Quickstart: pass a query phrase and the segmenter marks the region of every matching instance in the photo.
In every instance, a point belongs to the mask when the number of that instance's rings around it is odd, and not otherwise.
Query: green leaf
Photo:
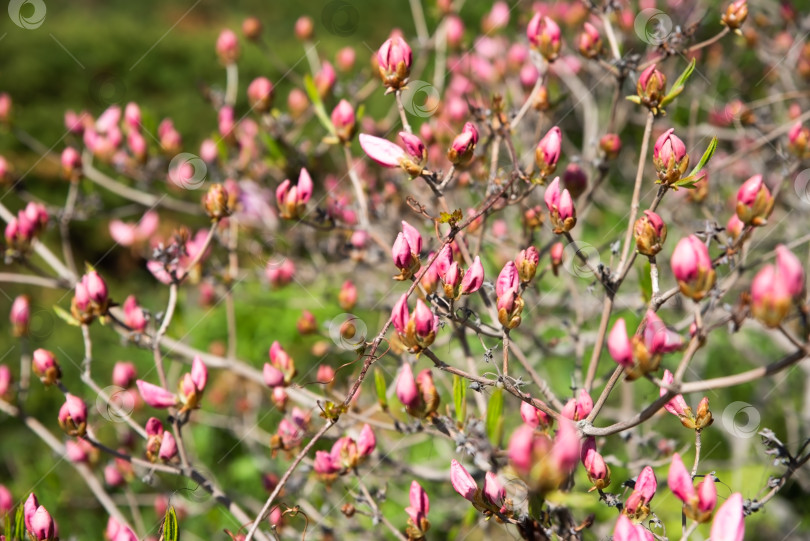
[[[19,539],[20,541],[24,541],[25,524],[24,517],[24,507],[21,503],[18,507],[15,519],[15,523],[13,537],[9,536],[12,539]]]
[[[643,267],[643,269],[639,271],[639,284],[641,289],[641,293],[645,303],[647,303],[651,300],[652,296],[652,284],[650,270],[652,269],[648,260]]]
[[[462,426],[466,418],[466,388],[465,381],[459,375],[453,375],[453,391],[456,419],[459,424]]]
[[[498,446],[500,441],[503,430],[503,411],[504,401],[502,389],[496,389],[491,395],[488,405],[486,421],[486,430],[489,437],[493,444]]]
[[[692,181],[691,177],[695,177],[706,165],[713,155],[717,147],[718,141],[716,136],[712,138],[712,139],[709,145],[698,163],[695,167],[690,173],[687,179],[682,179],[682,181]],[[695,179],[695,183],[698,179]]]
[[[387,410],[388,406],[386,392],[387,388],[385,379],[384,375],[380,369],[375,367],[374,372],[375,384],[378,400],[383,410]]]
[[[304,78],[305,87],[308,97],[312,101],[317,118],[324,127],[331,135],[335,135],[335,130],[327,114],[323,103],[312,78],[308,73]]]
[[[73,326],[81,326],[80,322],[76,320],[73,316],[61,307],[55,304],[53,308],[57,316],[69,324]]]
[[[626,96],[626,100],[627,100],[640,105],[641,103],[641,98],[637,95],[633,95],[629,96]]]
[[[163,527],[163,537],[164,541],[179,541],[179,527],[176,513],[172,505],[170,506],[166,512]]]
[[[660,107],[663,107],[672,101],[684,90],[685,84],[694,71],[696,63],[694,57],[689,64],[675,82],[670,91],[661,101]]]

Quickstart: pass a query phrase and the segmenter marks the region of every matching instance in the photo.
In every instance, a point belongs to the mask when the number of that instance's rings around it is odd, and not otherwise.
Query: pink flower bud
[[[616,158],[621,149],[621,140],[617,134],[613,133],[609,133],[604,135],[600,140],[600,148],[605,154],[606,159],[611,160]]]
[[[506,294],[507,291],[517,291],[519,287],[519,274],[514,262],[508,261],[501,271],[496,281],[496,296],[499,298]]]
[[[679,499],[685,503],[690,504],[696,495],[691,476],[684,465],[679,454],[675,453],[672,458],[671,464],[669,470],[667,483],[670,489]]]
[[[515,265],[518,271],[521,283],[528,283],[534,278],[539,261],[539,253],[534,246],[531,246],[525,250],[521,250],[515,260]]]
[[[399,132],[399,136],[403,143],[406,152],[414,163],[420,166],[426,162],[427,158],[427,150],[423,142],[415,135],[402,131],[404,132]]]
[[[782,276],[775,265],[766,265],[757,274],[752,282],[751,291],[751,308],[752,314],[766,325],[773,328],[778,326],[787,315],[790,309],[792,297]]]
[[[627,334],[626,324],[623,318],[619,318],[615,323],[608,337],[607,344],[608,350],[612,358],[619,364],[626,367],[632,367],[634,363],[633,348],[632,344]]]
[[[137,300],[134,295],[128,296],[123,305],[124,317],[124,323],[135,332],[143,332],[147,325],[147,320],[143,310],[137,303]]]
[[[461,133],[455,137],[447,154],[448,160],[455,165],[460,166],[467,165],[473,158],[474,152],[479,136],[478,131],[474,124],[467,122],[464,126]]]
[[[296,219],[302,216],[311,197],[314,188],[312,180],[306,168],[302,168],[300,172],[298,181],[295,186],[291,186],[290,180],[288,179],[281,183],[276,190],[276,198],[281,217],[287,219]]]
[[[576,213],[570,193],[567,189],[561,190],[559,177],[556,177],[546,189],[544,196],[544,200],[549,211],[551,222],[555,233],[560,234],[570,231],[576,225]]]
[[[347,142],[351,140],[355,132],[355,126],[356,119],[354,109],[348,101],[343,98],[333,110],[331,116],[331,121],[335,129],[338,138],[343,142]]]
[[[125,482],[123,475],[119,469],[113,464],[108,464],[104,469],[103,473],[106,484],[111,487],[115,487],[123,485]]]
[[[85,448],[79,443],[69,439],[65,444],[65,455],[72,463],[82,463],[88,461],[88,456]],[[83,439],[78,441],[84,441]]]
[[[164,429],[162,424],[160,420],[154,417],[152,417],[147,420],[147,422],[145,426],[145,430],[148,436],[160,436],[164,433]]]
[[[65,394],[65,402],[60,409],[58,415],[58,420],[60,425],[69,435],[76,436],[82,436],[85,432],[87,420],[87,407],[83,400],[69,393]]]
[[[13,382],[13,378],[9,367],[5,365],[0,365],[0,398],[4,398],[8,394]]]
[[[691,410],[686,403],[682,395],[680,393],[674,397],[665,405],[665,409],[669,412],[679,417],[689,417],[691,414]],[[674,379],[673,375],[669,370],[665,370],[662,380],[665,384],[669,385],[673,383]],[[662,387],[659,396],[663,396],[667,393],[666,389]]]
[[[378,51],[377,56],[380,76],[384,85],[390,89],[396,90],[404,86],[410,73],[410,69],[412,62],[412,51],[408,44],[399,36],[393,36],[384,42]]]
[[[216,41],[216,52],[221,62],[226,65],[234,63],[238,60],[239,54],[239,46],[238,39],[235,33],[228,29],[222,30]]]
[[[464,22],[456,15],[451,15],[445,18],[445,32],[447,43],[450,48],[455,48],[460,45],[464,34]]]
[[[657,490],[657,481],[654,473],[651,467],[647,466],[642,471],[637,478],[634,490],[640,494],[642,501],[646,504],[652,500]]]
[[[178,450],[176,441],[172,433],[167,431],[163,433],[161,443],[158,454],[158,457],[162,460],[167,462],[173,459],[177,454]]]
[[[419,389],[417,387],[410,364],[406,362],[402,367],[399,375],[397,379],[396,392],[398,398],[402,404],[409,408],[417,408],[420,401]]]
[[[788,133],[788,148],[800,159],[805,159],[810,157],[810,130],[802,125],[801,122],[796,122]]]
[[[730,30],[738,30],[747,18],[748,12],[747,0],[733,0],[728,6],[721,19],[723,24],[725,24]]]
[[[536,48],[545,59],[549,62],[553,62],[558,56],[561,45],[561,32],[559,27],[553,20],[546,16],[536,13],[527,26],[527,36],[532,47]]]
[[[357,288],[350,280],[346,280],[343,284],[339,293],[338,298],[339,303],[342,309],[348,311],[352,310],[356,304],[357,300]]]
[[[106,134],[116,128],[121,118],[121,108],[116,105],[112,105],[103,112],[95,122],[95,131],[102,134]]]
[[[108,292],[106,284],[104,281],[96,271],[91,271],[84,276],[82,280],[85,284],[90,299],[95,303],[100,306],[106,305],[108,298]]]
[[[576,199],[586,191],[588,184],[588,179],[587,175],[580,165],[576,163],[570,163],[566,168],[563,174],[562,179],[564,187],[570,192],[572,197]]]
[[[510,9],[507,3],[503,1],[496,1],[493,5],[489,13],[485,15],[482,21],[482,29],[484,33],[489,34],[503,28],[508,25],[510,16]]]
[[[361,147],[368,156],[377,163],[385,167],[392,168],[400,167],[400,163],[406,156],[405,151],[397,145],[387,140],[366,134],[360,133],[359,138]]]
[[[506,490],[499,480],[497,475],[492,471],[486,473],[482,492],[485,498],[494,505],[499,507],[502,506],[506,496]]]
[[[207,368],[202,360],[199,356],[195,356],[192,362],[191,378],[198,392],[202,393],[206,386],[208,375]]]
[[[760,226],[765,224],[773,209],[774,203],[774,199],[770,191],[763,181],[762,175],[758,174],[748,179],[740,188],[737,194],[736,214],[745,225]]]
[[[717,500],[717,490],[715,484],[714,478],[711,474],[707,474],[699,485],[697,490],[698,496],[698,510],[705,513],[711,512],[715,508]]]
[[[635,222],[634,227],[634,234],[636,242],[636,247],[639,253],[650,257],[655,256],[662,248],[662,244],[666,241],[667,228],[665,223],[659,215],[649,210],[645,210],[644,215]]]
[[[678,181],[684,175],[689,164],[689,155],[687,154],[685,145],[681,139],[674,135],[674,129],[669,129],[658,138],[654,146],[653,159],[659,178],[664,183],[671,184]]]
[[[585,58],[597,58],[601,52],[602,47],[602,43],[600,35],[597,29],[593,25],[588,22],[584,22],[584,31],[579,35],[578,44],[578,50]]]
[[[528,402],[522,401],[520,408],[520,414],[523,422],[532,427],[536,427],[541,424],[546,425],[550,425],[550,419],[546,413],[536,408]]]
[[[156,385],[138,379],[136,382],[140,395],[147,404],[154,408],[163,409],[173,407],[177,401],[177,397],[169,391]]]
[[[356,53],[353,47],[348,46],[339,50],[336,54],[336,59],[335,59],[338,69],[344,72],[350,72],[354,66],[356,58]]]
[[[580,458],[580,442],[579,435],[575,427],[574,423],[561,417],[559,427],[553,443],[551,452],[554,463],[562,472],[570,473],[574,469]]]
[[[295,265],[291,259],[285,259],[280,266],[271,259],[268,263],[265,269],[265,275],[269,283],[274,287],[281,287],[291,282],[295,274],[296,269]]]
[[[9,316],[9,319],[12,326],[12,332],[13,336],[18,337],[27,336],[28,334],[30,319],[30,305],[28,297],[25,295],[17,296],[12,304]]]
[[[114,366],[112,374],[112,383],[117,386],[124,388],[128,388],[136,378],[137,376],[136,370],[134,364],[130,362],[119,361]]]
[[[50,351],[40,348],[33,352],[32,359],[32,367],[34,374],[38,376],[44,384],[49,385],[54,384],[61,376],[61,372],[60,367],[55,357]]]
[[[317,451],[316,454],[313,465],[313,469],[316,473],[329,476],[334,474],[340,471],[339,463],[331,453],[323,451]]]
[[[0,93],[0,123],[8,123],[10,119],[11,115],[12,105],[12,100],[8,93],[2,92],[4,93]]]
[[[696,300],[702,299],[714,284],[716,276],[708,250],[705,244],[694,235],[690,236],[680,240],[673,253],[671,263],[673,274],[678,282],[681,290],[684,294]]]
[[[794,298],[800,296],[805,288],[805,279],[803,267],[798,258],[784,245],[778,245],[776,248],[776,268],[779,275],[779,280],[783,281],[788,292]]]
[[[743,499],[741,493],[733,493],[717,511],[711,529],[711,541],[743,541],[745,532],[743,504]]]
[[[14,509],[14,499],[11,493],[5,486],[0,484],[0,517],[4,517],[6,515],[12,510]]]
[[[413,314],[413,318],[415,325],[415,331],[418,337],[426,337],[435,331],[435,317],[431,311],[421,299],[418,299]]]
[[[267,77],[258,77],[250,83],[247,89],[248,102],[251,108],[261,113],[269,111],[272,104],[274,89],[272,82]]]
[[[299,40],[304,41],[312,39],[314,32],[314,24],[312,18],[305,16],[301,16],[296,21],[294,28],[295,35]]]
[[[55,523],[45,507],[40,505],[33,514],[30,521],[31,526],[30,531],[36,541],[51,541],[55,539]]]
[[[364,423],[364,425],[357,440],[358,453],[362,456],[367,456],[371,454],[376,447],[376,440],[374,432],[370,425]]]
[[[405,508],[406,513],[408,514],[413,525],[421,530],[424,522],[426,522],[430,506],[427,494],[415,479],[411,484],[409,494],[409,498],[410,506]]]
[[[335,85],[337,79],[337,75],[332,65],[328,61],[324,61],[319,72],[313,78],[315,86],[319,94],[322,98],[327,96]]]
[[[613,541],[654,541],[654,535],[641,524],[634,524],[626,515],[621,514],[618,519],[613,534]]]
[[[73,147],[66,147],[61,154],[61,159],[62,171],[65,178],[69,179],[73,179],[80,170],[82,165],[81,154]],[[0,177],[4,176],[1,172]]]
[[[668,329],[663,321],[654,311],[648,310],[646,314],[646,324],[644,330],[644,339],[645,345],[649,351],[654,354],[661,354],[676,351],[682,346],[683,341],[680,335],[675,332]]]
[[[450,477],[451,483],[455,491],[470,502],[474,502],[478,488],[473,478],[461,464],[456,459],[451,459]]]
[[[461,283],[461,294],[468,295],[475,292],[482,286],[484,278],[484,269],[479,256],[476,256],[471,267],[465,273]]]
[[[646,106],[655,112],[664,96],[666,91],[666,76],[658,70],[656,64],[652,64],[640,74],[637,84],[637,93],[641,100],[642,104]]]
[[[35,513],[39,506],[38,500],[32,492],[23,504],[24,522],[26,529],[30,531],[32,528],[31,521]]]
[[[392,313],[392,323],[396,330],[401,334],[406,333],[406,328],[410,318],[409,311],[407,304],[407,294],[403,292],[403,294],[394,306]]]

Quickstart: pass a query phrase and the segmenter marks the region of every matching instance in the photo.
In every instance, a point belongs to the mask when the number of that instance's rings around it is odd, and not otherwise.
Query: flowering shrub
[[[275,82],[263,76],[239,85],[240,53],[264,43],[261,19],[245,19],[240,33],[224,29],[212,47],[224,69],[225,88],[204,93],[218,119],[198,148],[190,148],[170,118],[151,123],[147,103],[119,103],[100,111],[66,111],[60,162],[66,192],[43,200],[28,192],[26,174],[0,156],[0,181],[12,196],[0,198],[5,264],[0,280],[25,290],[9,302],[9,330],[21,354],[0,364],[0,409],[8,422],[31,430],[30,452],[65,458],[86,486],[60,487],[74,499],[90,493],[108,518],[104,539],[176,539],[185,528],[203,538],[262,539],[303,537],[421,539],[480,538],[652,540],[710,536],[713,541],[808,534],[800,510],[781,490],[807,491],[809,397],[784,379],[810,355],[805,265],[810,145],[807,80],[810,75],[810,46],[801,42],[807,18],[785,3],[750,10],[745,0],[694,12],[689,2],[656,2],[495,3],[476,27],[462,18],[461,2],[434,1],[427,16],[418,1],[411,2],[417,36],[394,29],[369,60],[363,47],[318,51],[313,20],[305,15],[294,25],[307,59]],[[53,540],[79,527],[48,490],[0,487],[5,539]],[[81,241],[71,233],[97,190],[114,196],[92,202],[110,234],[109,253],[127,251],[150,278],[147,285],[99,260],[84,262]],[[58,349],[46,349],[31,323],[44,302],[64,329],[81,336],[85,357],[77,362]],[[239,331],[268,315],[249,301],[260,294],[296,317],[295,339],[283,320],[268,322],[276,335]],[[47,148],[21,129],[13,95],[1,94],[0,123],[28,146]],[[238,490],[221,471],[226,463],[244,463],[267,493]],[[200,440],[213,430],[237,439],[232,449],[206,463]],[[46,418],[27,415],[33,398],[58,396],[61,406]],[[117,361],[102,345],[114,335],[139,361]],[[382,93],[391,114],[366,114],[363,101]],[[137,495],[154,498],[157,527],[143,520]],[[223,342],[207,334],[209,313],[221,314]],[[759,510],[782,501],[779,525],[765,522]],[[199,498],[192,506],[175,497],[178,478]],[[759,421],[773,407],[786,421],[768,428]],[[717,87],[722,82],[741,91],[730,99]],[[55,302],[41,292],[46,288],[65,294]],[[327,9],[355,9],[349,3],[329,2]],[[267,357],[245,356],[258,347]],[[747,445],[757,433],[763,445]]]

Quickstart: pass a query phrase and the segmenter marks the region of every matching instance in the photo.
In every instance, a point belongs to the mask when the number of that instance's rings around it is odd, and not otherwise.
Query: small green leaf
[[[308,97],[312,101],[317,118],[324,127],[330,134],[335,135],[335,130],[327,114],[323,103],[312,78],[308,73],[304,78],[305,87]]]
[[[684,180],[691,180],[690,176],[691,177],[695,177],[706,165],[713,155],[717,147],[718,141],[716,136],[712,138],[712,139],[709,145],[698,163],[695,167],[690,173],[687,179],[681,179]],[[699,179],[695,179],[696,183]]]
[[[633,95],[629,96],[626,96],[626,100],[627,100],[640,105],[641,103],[641,98],[637,95]]]
[[[652,296],[652,284],[650,271],[651,267],[648,259],[642,270],[640,270],[639,283],[641,289],[641,293],[645,303],[647,303],[651,300]]]
[[[459,375],[453,375],[453,387],[454,403],[457,422],[461,425],[466,419],[466,388],[465,382]]]
[[[73,326],[81,326],[80,322],[75,319],[72,315],[58,305],[54,305],[54,310],[56,314],[59,318],[63,320],[67,323]]]
[[[24,507],[21,503],[18,507],[15,519],[15,523],[13,537],[10,539],[19,539],[20,541],[24,541],[25,524],[24,515]]]
[[[447,223],[454,227],[463,219],[463,214],[461,209],[455,209],[452,213],[442,212],[440,214],[439,223]]]
[[[380,369],[375,367],[374,372],[375,384],[378,400],[383,410],[387,410],[388,406],[386,392],[387,389],[384,375]]]
[[[491,395],[488,405],[486,421],[486,430],[489,437],[493,444],[498,446],[500,441],[503,430],[503,411],[504,401],[502,389],[496,389]]]
[[[694,57],[689,64],[675,82],[670,91],[661,101],[660,107],[663,107],[672,101],[684,90],[685,84],[688,79],[694,71],[696,63]]]
[[[163,537],[164,541],[179,541],[179,527],[176,513],[172,505],[170,506],[166,512],[163,527]]]

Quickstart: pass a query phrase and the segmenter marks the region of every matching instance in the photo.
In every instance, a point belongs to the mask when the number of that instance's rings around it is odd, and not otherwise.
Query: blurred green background
[[[246,110],[245,83],[263,74],[277,85],[276,103],[283,103],[294,84],[275,65],[291,66],[302,58],[304,48],[293,36],[293,22],[303,13],[313,17],[319,52],[331,60],[338,49],[350,45],[357,51],[357,70],[369,70],[368,58],[395,26],[411,37],[415,33],[407,2],[351,1],[360,14],[356,31],[347,37],[330,32],[324,14],[325,1],[271,2],[264,1],[196,2],[143,0],[138,2],[112,1],[48,2],[45,22],[37,30],[21,30],[0,13],[0,90],[12,94],[16,124],[59,152],[62,147],[64,109],[87,110],[96,115],[110,104],[136,101],[155,119],[171,117],[184,139],[184,149],[194,152],[199,142],[216,128],[216,113],[200,93],[201,86],[224,88],[224,72],[213,53],[216,36],[226,26],[238,32],[242,46],[238,109]],[[71,467],[56,460],[19,422],[0,414],[0,480],[21,500],[33,489],[62,526],[63,538],[100,539],[105,520]],[[316,338],[300,338],[294,325],[303,307],[312,311],[321,323],[339,312],[334,301],[336,280],[320,280],[306,287],[323,305],[301,301],[301,291],[294,287],[273,291],[257,283],[236,291],[240,357],[260,367],[271,341],[278,338],[298,361],[300,373],[306,373],[317,359],[308,353]],[[264,452],[239,441],[225,429],[194,427],[192,451],[215,474],[226,491],[256,505],[264,499],[260,471],[283,472],[287,462],[250,454]],[[164,307],[167,295],[143,268],[142,262],[121,247],[105,257],[110,242],[106,228],[107,216],[101,215],[76,223],[73,232],[78,260],[99,261],[115,299],[123,299],[135,286],[142,306]],[[704,433],[703,448],[708,465],[716,461],[721,499],[733,490],[752,498],[780,468],[767,468],[756,437],[746,440],[728,438],[719,426]],[[1,285],[0,314],[6,314],[12,297],[24,292],[34,294],[33,336],[29,348],[44,347],[57,353],[69,388],[80,388],[77,375],[83,354],[80,332],[55,318],[50,306],[69,302],[62,292]],[[771,391],[761,410],[761,424],[781,435],[785,434],[785,408],[801,408],[802,378],[781,379],[776,391],[772,382],[749,384],[709,398],[724,406],[736,400],[751,402]],[[748,521],[756,539],[780,538],[787,533],[797,539],[810,530],[810,503],[795,482],[769,507]],[[223,539],[222,528],[238,528],[191,483],[162,478],[158,484],[178,505],[208,510],[203,516],[181,524],[187,539]],[[775,356],[758,334],[713,340],[695,369],[707,378],[738,371],[740,363]],[[63,200],[66,187],[58,177],[58,164],[41,161],[9,133],[1,133],[0,150],[21,174],[36,164],[24,187],[56,205]],[[190,333],[190,343],[201,350],[226,339],[224,311],[199,308],[192,288],[181,293],[180,310],[171,329],[174,337]],[[152,363],[150,353],[122,345],[112,331],[93,325],[96,380],[107,381],[115,360],[133,360],[144,373]],[[63,395],[34,381],[28,401],[28,411],[59,435],[55,417]],[[466,504],[456,494],[448,507],[438,497],[431,515],[431,539],[454,537],[457,525],[441,513]],[[581,491],[587,482],[582,474],[569,503],[583,515],[596,511],[598,520],[612,521],[615,514]],[[385,513],[398,527],[404,527],[408,479],[390,486]],[[657,468],[660,489],[656,509],[668,525],[678,530],[679,506],[665,488],[666,467]],[[416,463],[443,455],[449,460],[454,448],[447,442],[427,443],[404,450],[401,457]],[[570,358],[549,358],[542,368],[560,395],[570,384]],[[248,14],[258,16],[264,25],[264,51],[241,40],[240,23]],[[678,449],[692,438],[673,416],[663,416],[651,430],[676,439]],[[21,349],[3,329],[3,360],[15,368]],[[473,29],[490,2],[468,2],[462,15]],[[367,104],[368,112],[378,119],[391,103],[376,92]],[[742,469],[721,468],[737,453],[759,455]],[[639,472],[615,468],[610,492],[619,492],[618,484]],[[144,521],[153,533],[158,520],[148,501],[144,504]],[[274,430],[280,417],[275,414],[262,418],[259,426],[268,433]],[[380,326],[381,314],[360,313],[372,331]],[[427,483],[429,494],[447,494],[447,486]],[[101,438],[113,442],[115,426],[100,430]],[[135,493],[152,494],[155,489],[133,482]],[[658,440],[641,442],[641,450],[652,454]],[[546,340],[565,334],[562,328],[543,331]],[[329,360],[334,368],[353,358],[348,354]],[[656,393],[638,393],[639,404],[651,401]],[[110,197],[87,186],[87,196]],[[691,464],[693,450],[686,447],[684,462]],[[507,409],[516,414],[517,404],[507,398]],[[125,506],[126,495],[119,490],[114,497]],[[434,2],[424,2],[430,21]],[[789,530],[797,517],[802,521],[791,534]],[[490,535],[504,534],[495,524]],[[686,119],[683,108],[672,117]],[[451,402],[451,396],[443,391],[443,402]],[[686,397],[694,406],[700,397]],[[608,443],[620,448],[618,437]],[[341,520],[336,509],[329,518]],[[488,277],[499,270],[489,266]],[[345,490],[338,482],[333,492]],[[550,289],[550,280],[539,285]]]

